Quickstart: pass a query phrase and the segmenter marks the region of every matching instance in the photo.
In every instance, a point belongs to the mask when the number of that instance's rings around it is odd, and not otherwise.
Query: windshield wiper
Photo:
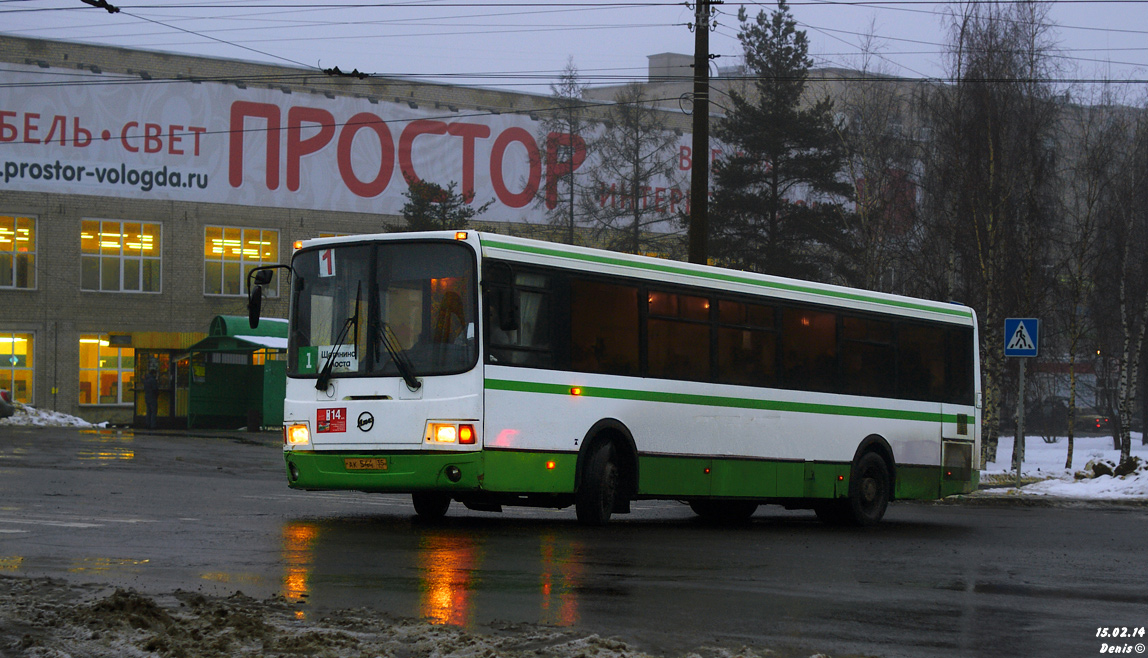
[[[405,383],[411,391],[417,391],[421,386],[421,382],[415,378],[412,366],[391,326],[384,321],[378,331],[379,339],[394,363]]]
[[[315,387],[317,390],[324,391],[328,388],[336,355],[343,344],[349,329],[354,328],[354,337],[353,346],[355,359],[357,360],[358,330],[359,310],[361,303],[361,290],[362,282],[359,280],[353,315],[345,320],[338,336],[318,376]]]

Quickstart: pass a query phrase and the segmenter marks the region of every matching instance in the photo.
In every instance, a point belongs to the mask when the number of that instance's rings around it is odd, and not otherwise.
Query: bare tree
[[[540,153],[546,173],[546,183],[539,191],[537,202],[545,208],[547,219],[551,225],[560,228],[561,240],[574,245],[577,225],[576,200],[579,195],[579,184],[576,173],[587,157],[585,135],[594,128],[584,94],[586,87],[571,56],[557,82],[551,85],[552,108],[541,117],[538,141],[541,146]]]
[[[1059,303],[1054,307],[1053,323],[1057,324],[1068,360],[1068,390],[1066,426],[1062,428],[1067,434],[1066,468],[1071,468],[1073,463],[1078,384],[1079,359],[1095,360],[1094,345],[1090,339],[1095,339],[1094,319],[1087,306],[1092,294],[1100,254],[1099,243],[1106,208],[1110,208],[1119,173],[1124,132],[1114,113],[1110,90],[1103,90],[1103,95],[1089,104],[1067,108],[1060,132],[1075,145],[1073,149],[1066,149],[1065,160],[1060,170],[1061,206],[1062,223],[1057,234],[1060,257],[1056,259],[1060,270],[1058,278]]]
[[[596,136],[588,139],[588,148],[594,152],[595,160],[584,181],[580,203],[582,216],[594,227],[598,238],[612,249],[634,253],[672,250],[671,242],[680,241],[681,235],[672,231],[676,226],[675,219],[684,211],[687,183],[679,179],[676,166],[678,136],[667,127],[665,112],[649,105],[643,85],[633,84],[620,89],[608,111],[604,126]]]
[[[1120,450],[1122,462],[1129,459],[1131,444],[1131,417],[1141,375],[1139,370],[1148,320],[1148,214],[1145,170],[1148,165],[1148,120],[1143,109],[1127,108],[1125,120],[1121,123],[1119,114],[1111,118],[1112,124],[1123,123],[1121,133],[1117,141],[1121,149],[1117,168],[1119,173],[1109,200],[1102,247],[1109,257],[1100,261],[1094,308],[1100,323],[1117,330],[1100,339],[1109,345],[1105,352],[1114,356],[1110,361],[1117,371],[1117,383],[1113,394],[1117,420],[1113,446]],[[1110,302],[1113,289],[1116,293],[1115,306]]]
[[[835,105],[845,118],[839,123],[838,132],[847,149],[844,174],[855,190],[855,218],[851,227],[852,243],[844,256],[842,267],[844,277],[849,284],[866,289],[893,292],[898,283],[894,280],[895,262],[902,250],[900,246],[912,228],[916,203],[916,148],[911,138],[912,130],[909,120],[913,88],[907,83],[887,74],[878,56],[879,46],[874,36],[875,27],[871,24],[867,35],[862,38],[858,80],[847,82]]]
[[[984,3],[973,1],[953,4],[950,18],[949,69],[952,82],[932,89],[926,96],[924,111],[934,134],[925,158],[924,190],[928,198],[932,232],[950,240],[954,257],[950,260],[953,288],[977,309],[982,324],[981,339],[984,399],[982,461],[995,461],[1003,398],[1003,322],[1008,312],[1035,306],[1044,276],[1039,266],[1051,216],[1052,144],[1055,113],[1051,85],[1048,2]]]

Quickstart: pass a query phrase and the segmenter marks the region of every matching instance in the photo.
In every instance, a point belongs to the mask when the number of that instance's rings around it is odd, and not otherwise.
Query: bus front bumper
[[[480,490],[483,477],[483,462],[481,452],[439,451],[410,451],[355,453],[330,453],[306,451],[285,451],[286,474],[290,488],[309,490],[355,490],[371,492],[405,493],[429,490],[466,492]]]

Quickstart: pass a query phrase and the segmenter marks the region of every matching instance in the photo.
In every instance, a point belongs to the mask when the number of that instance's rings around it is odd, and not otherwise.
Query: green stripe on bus
[[[917,421],[957,423],[957,415],[934,412],[924,412],[856,406],[795,402],[777,400],[744,398],[612,388],[579,386],[581,397],[590,397],[704,406],[804,413]],[[570,385],[540,383],[510,380],[485,379],[485,388],[497,390],[572,396]]]
[[[854,292],[827,290],[805,285],[766,281],[714,271],[698,271],[660,262],[635,262],[609,255],[574,253],[555,248],[516,244],[487,239],[482,242],[483,247],[493,248],[582,261],[709,279],[717,281],[752,285],[781,291],[802,293],[853,301],[872,303],[912,310],[933,312],[971,319],[971,313],[966,309],[954,306],[933,305],[904,301],[882,299]]]

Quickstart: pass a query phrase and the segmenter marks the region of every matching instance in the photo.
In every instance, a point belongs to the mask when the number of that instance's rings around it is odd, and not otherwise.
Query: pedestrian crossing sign
[[[1006,318],[1005,323],[1005,348],[1004,353],[1006,357],[1036,357],[1038,352],[1039,328],[1039,318]]]

